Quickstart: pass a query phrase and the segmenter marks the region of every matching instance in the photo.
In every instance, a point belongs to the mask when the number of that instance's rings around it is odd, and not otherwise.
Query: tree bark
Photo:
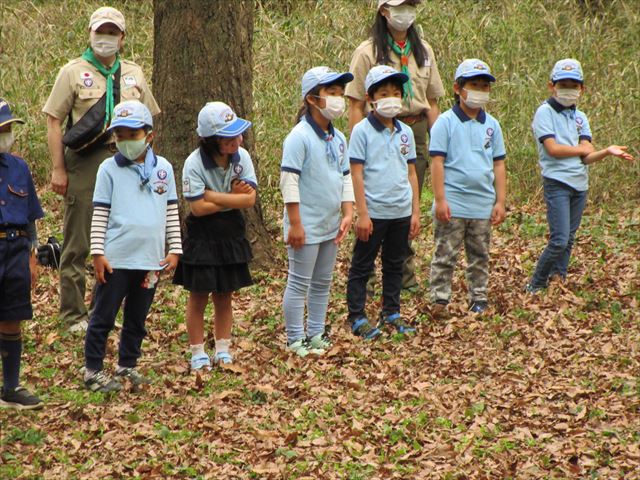
[[[174,164],[177,179],[180,179],[184,161],[197,145],[196,129],[198,112],[208,101],[224,101],[241,117],[251,119],[253,102],[252,91],[253,58],[252,52],[254,0],[154,0],[154,28],[153,91],[162,111],[155,123],[157,150]],[[252,243],[256,266],[265,266],[273,260],[272,237],[265,227],[259,197],[255,207],[246,211],[248,240]],[[250,153],[259,178],[259,165],[255,155],[253,131],[249,128],[244,136],[244,146]]]

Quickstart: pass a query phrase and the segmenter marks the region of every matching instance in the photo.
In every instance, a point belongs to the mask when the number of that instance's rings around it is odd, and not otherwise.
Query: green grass
[[[640,71],[637,67],[635,48],[640,42],[640,13],[634,0],[614,0],[599,3],[587,2],[591,10],[574,0],[550,2],[482,1],[462,0],[448,3],[425,2],[420,6],[417,22],[432,45],[448,95],[439,102],[442,110],[450,108],[452,75],[462,58],[479,57],[489,62],[497,78],[490,110],[503,125],[507,144],[511,204],[516,205],[540,198],[540,181],[530,123],[537,105],[547,97],[546,82],[553,63],[561,57],[574,56],[583,62],[588,92],[581,105],[590,117],[596,145],[629,144],[636,155],[640,121]],[[293,118],[299,105],[299,80],[306,69],[323,64],[347,70],[353,49],[366,38],[375,10],[362,1],[314,0],[286,1],[256,0],[254,46],[254,127],[261,168],[261,193],[268,217],[274,222],[281,214],[278,177],[282,141],[292,126]],[[40,185],[48,182],[49,163],[46,145],[46,121],[41,111],[59,68],[87,47],[87,21],[92,11],[103,4],[99,1],[5,0],[0,6],[0,64],[1,95],[9,99],[28,124],[18,128],[17,148],[29,161]],[[600,204],[632,199],[640,195],[635,182],[628,180],[639,174],[639,166],[610,159],[592,169],[591,200]],[[139,63],[150,77],[153,43],[151,0],[118,2],[129,24],[124,56]],[[336,123],[346,130],[346,117]]]

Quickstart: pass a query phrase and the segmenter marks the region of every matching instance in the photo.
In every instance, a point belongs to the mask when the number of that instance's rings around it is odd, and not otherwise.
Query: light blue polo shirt
[[[200,148],[193,151],[186,160],[183,168],[182,189],[185,199],[189,201],[195,201],[204,197],[205,188],[221,193],[230,193],[232,181],[238,179],[250,184],[253,188],[257,189],[257,181],[254,168],[249,154],[244,148],[240,147],[237,153],[231,155],[229,166],[225,169],[220,167]],[[232,209],[225,209],[221,211],[227,211]]]
[[[281,171],[299,174],[300,215],[305,234],[305,244],[317,244],[336,237],[340,223],[344,176],[350,173],[347,155],[347,142],[345,136],[330,124],[327,133],[307,113],[284,140]],[[287,238],[290,224],[285,206],[284,217],[284,238]]]
[[[440,115],[431,130],[429,149],[430,156],[444,156],[444,183],[446,200],[450,208],[452,217],[472,219],[490,219],[496,198],[494,182],[494,162],[505,160],[506,154],[502,130],[497,120],[481,109],[476,118],[472,119],[464,113],[460,105],[456,104],[449,110]],[[435,201],[432,208],[432,214],[435,210]]]
[[[532,125],[539,156],[539,164],[541,168],[543,177],[559,181],[568,185],[579,191],[586,191],[588,187],[588,168],[579,156],[563,158],[550,157],[542,142],[547,138],[554,138],[558,144],[570,146],[578,146],[581,140],[592,140],[590,127],[587,117],[583,112],[572,107],[564,107],[553,98],[549,98],[536,111]]]
[[[165,258],[165,246],[167,205],[177,203],[177,198],[174,174],[171,164],[164,157],[156,156],[150,148],[147,152],[147,160],[154,162],[148,182],[143,184],[136,165],[119,154],[103,161],[98,170],[93,198],[93,206],[102,206],[110,209],[105,241],[105,255],[112,268],[139,270],[161,270],[159,262]]]
[[[395,219],[409,217],[412,213],[412,190],[408,177],[408,164],[416,162],[416,153],[414,136],[410,127],[394,118],[393,125],[393,130],[386,128],[371,111],[367,117],[354,126],[349,143],[349,154],[350,162],[364,164],[363,171],[365,196],[369,217],[373,219]]]

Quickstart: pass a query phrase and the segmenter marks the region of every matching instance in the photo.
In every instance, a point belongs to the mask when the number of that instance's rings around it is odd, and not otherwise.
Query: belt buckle
[[[8,229],[5,231],[7,240],[13,240],[18,237],[18,233],[17,229]]]

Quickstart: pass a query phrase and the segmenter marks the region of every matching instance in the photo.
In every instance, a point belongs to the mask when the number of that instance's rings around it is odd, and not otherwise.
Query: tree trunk
[[[158,134],[156,144],[159,152],[173,163],[177,176],[180,180],[184,161],[197,144],[197,115],[206,102],[216,100],[226,102],[240,117],[252,119],[252,80],[253,66],[252,49],[254,0],[154,0],[154,27],[153,92],[162,110],[156,122],[155,130]],[[254,208],[246,211],[248,240],[252,243],[256,265],[265,266],[273,259],[271,236],[265,227],[259,198]],[[255,156],[253,131],[249,129],[244,136],[244,146],[250,153],[259,178],[259,166]]]

